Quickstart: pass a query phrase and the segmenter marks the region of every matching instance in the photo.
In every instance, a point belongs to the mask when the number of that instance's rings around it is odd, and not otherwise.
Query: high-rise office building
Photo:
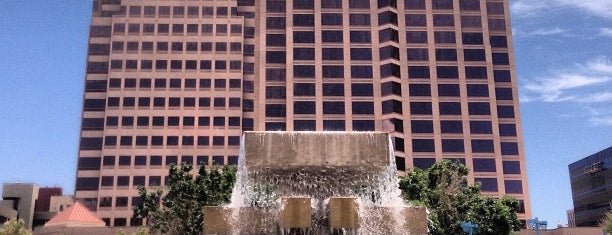
[[[168,164],[187,162],[198,164],[236,164],[241,133],[246,130],[390,131],[395,144],[398,169],[402,171],[415,167],[427,167],[440,159],[451,159],[464,163],[472,170],[468,181],[481,183],[484,194],[495,196],[508,194],[521,200],[521,219],[530,217],[529,198],[521,130],[508,0],[193,0],[94,0],[87,63],[82,126],[76,184],[76,198],[113,226],[135,225],[141,222],[131,218],[131,205],[137,202],[136,186],[156,187],[164,185]]]
[[[608,170],[612,168],[612,146],[577,161],[568,166],[572,192],[573,206],[573,221],[575,226],[584,227],[599,226],[601,220],[605,218],[607,212],[611,211],[612,189],[610,185],[612,182],[612,171]]]

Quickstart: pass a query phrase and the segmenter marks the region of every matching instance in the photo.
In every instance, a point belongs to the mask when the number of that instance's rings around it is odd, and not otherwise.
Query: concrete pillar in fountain
[[[329,220],[331,229],[356,229],[360,228],[359,217],[359,207],[357,202],[357,198],[344,197],[344,198],[336,197],[338,198],[330,198],[328,206],[329,208]]]

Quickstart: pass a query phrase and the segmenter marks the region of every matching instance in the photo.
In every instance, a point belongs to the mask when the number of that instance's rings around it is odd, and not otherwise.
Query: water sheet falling
[[[246,132],[242,138],[238,165],[237,180],[233,190],[231,208],[234,208],[232,217],[234,228],[234,234],[264,233],[269,234],[406,234],[410,232],[405,228],[406,221],[405,206],[400,197],[392,143],[388,134],[375,132]],[[312,220],[312,228],[297,230],[278,228],[281,198],[297,198],[311,198]],[[329,223],[329,199],[338,198],[357,198],[360,219],[358,229],[331,229]],[[248,232],[256,226],[261,228],[255,232]]]

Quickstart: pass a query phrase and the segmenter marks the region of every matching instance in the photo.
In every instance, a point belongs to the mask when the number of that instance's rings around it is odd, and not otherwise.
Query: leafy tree
[[[518,201],[508,197],[498,199],[480,196],[480,184],[468,186],[467,182],[468,168],[461,164],[445,160],[436,163],[427,170],[414,169],[400,179],[400,187],[404,199],[414,204],[427,206],[430,211],[429,218],[431,222],[429,226],[430,234],[464,234],[461,228],[461,222],[470,221],[479,225],[479,234],[507,234],[519,229],[520,222],[517,216]]]
[[[607,234],[612,234],[612,210],[611,212],[610,210],[606,212],[604,216],[600,221],[600,223],[599,223],[606,235]],[[612,202],[611,200],[610,206],[612,207]]]
[[[4,224],[0,230],[0,235],[32,235],[31,231],[25,227],[25,224],[23,220],[10,220],[4,223]]]
[[[180,166],[171,165],[165,190],[160,189],[155,191],[149,192],[143,187],[138,188],[142,203],[133,208],[134,213],[134,217],[143,218],[152,232],[158,231],[164,234],[200,234],[203,228],[203,207],[221,205],[230,202],[231,194],[236,178],[236,167],[227,166],[208,170],[203,166],[198,170],[198,174],[195,177],[192,175],[193,165],[185,163]]]

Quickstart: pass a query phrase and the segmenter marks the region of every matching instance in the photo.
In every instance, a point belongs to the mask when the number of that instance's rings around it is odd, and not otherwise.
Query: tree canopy
[[[517,214],[519,204],[517,200],[506,196],[500,199],[485,197],[480,194],[480,184],[468,185],[466,180],[470,169],[459,163],[445,160],[436,163],[426,170],[416,168],[400,178],[400,187],[404,199],[414,204],[426,206],[430,211],[429,218],[432,222],[429,226],[430,234],[464,234],[460,223],[469,221],[479,226],[479,234],[508,234],[519,229],[520,225]]]
[[[141,203],[133,208],[135,218],[144,218],[148,226],[153,232],[158,231],[164,234],[201,234],[203,227],[203,206],[215,206],[229,203],[233,187],[236,177],[236,167],[228,166],[219,167],[208,170],[203,166],[198,170],[197,176],[192,175],[193,165],[185,163],[180,166],[170,165],[168,177],[165,188],[149,192],[145,187],[139,187],[139,194],[141,198]]]

